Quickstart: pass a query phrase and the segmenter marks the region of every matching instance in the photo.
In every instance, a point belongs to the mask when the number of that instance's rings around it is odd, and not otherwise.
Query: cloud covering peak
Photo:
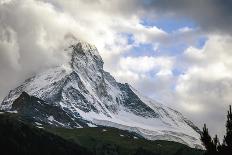
[[[119,81],[131,83],[135,87],[150,96],[172,106],[186,114],[195,122],[199,125],[203,125],[202,116],[209,123],[211,128],[215,131],[220,130],[211,119],[213,115],[217,117],[219,124],[224,121],[224,110],[231,100],[232,76],[231,69],[232,65],[231,60],[231,32],[232,12],[230,8],[232,4],[230,0],[153,0],[49,0],[0,0],[0,100],[8,93],[8,91],[36,73],[55,65],[67,62],[68,57],[64,49],[68,46],[69,38],[75,38],[78,40],[83,40],[95,45],[98,49],[105,63],[104,68],[112,73]],[[221,113],[217,112],[220,108]]]

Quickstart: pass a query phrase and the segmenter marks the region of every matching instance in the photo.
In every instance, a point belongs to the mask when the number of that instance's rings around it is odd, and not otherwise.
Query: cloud
[[[41,70],[67,61],[67,53],[63,52],[63,49],[67,46],[66,44],[65,37],[69,34],[71,34],[79,39],[95,44],[99,50],[105,62],[105,68],[110,71],[119,61],[121,55],[135,46],[141,43],[147,42],[154,43],[159,41],[166,33],[160,29],[154,27],[146,27],[140,23],[140,19],[138,15],[125,7],[128,2],[118,1],[81,1],[83,0],[76,1],[72,0],[68,1],[58,0],[1,0],[0,7],[0,43],[1,55],[0,59],[1,65],[0,67],[1,81],[9,80],[9,86],[3,82],[0,85],[1,88],[0,93],[1,98],[6,95],[9,89],[17,85],[26,78]],[[131,33],[136,41],[132,45],[128,43],[128,36],[122,35],[126,33]],[[10,76],[12,77],[10,79],[6,78]]]
[[[64,42],[64,37],[69,33],[77,35],[76,29],[78,26],[73,18],[67,14],[61,12],[57,12],[53,6],[48,3],[38,1],[26,0],[24,1],[20,0],[16,1],[12,0],[13,1],[4,1],[0,6],[0,69],[0,88],[1,86],[0,94],[1,98],[12,88],[19,84],[23,80],[31,76],[35,73],[47,68],[47,67],[63,63],[67,61],[67,53],[63,53],[63,48],[67,46]]]
[[[149,10],[151,15],[155,14],[157,16],[170,16],[177,19],[181,17],[182,18],[192,19],[194,21],[206,32],[212,32],[225,33],[223,34],[230,33],[231,35],[232,30],[231,26],[232,22],[232,9],[231,11],[232,1],[230,0],[176,0],[171,0],[173,1],[165,0],[143,0],[145,1],[136,0],[137,3],[132,6],[136,7],[136,5],[138,9],[143,10],[143,12],[148,12]]]
[[[0,33],[0,52],[1,50],[0,57],[1,59],[0,64],[1,64],[0,66],[2,66],[7,63],[9,63],[9,68],[4,68],[2,69],[6,69],[13,68],[11,69],[16,69],[18,68],[18,64],[17,62],[19,58],[19,48],[17,42],[17,37],[15,31],[14,31],[10,28],[6,27],[4,28],[0,28],[1,32]]]
[[[18,85],[25,79],[46,68],[62,63],[67,62],[67,54],[62,50],[67,46],[66,41],[68,36],[74,36],[79,39],[89,42],[96,45],[105,63],[104,68],[112,73],[120,82],[128,82],[145,94],[150,96],[156,99],[161,100],[187,115],[201,126],[203,116],[213,129],[212,117],[222,123],[224,112],[221,116],[218,111],[224,110],[231,100],[230,96],[231,88],[231,70],[232,58],[229,49],[231,49],[231,26],[232,16],[230,7],[232,3],[228,0],[196,0],[192,1],[188,0],[115,0],[36,0],[0,0],[0,99],[6,95],[10,89]],[[189,19],[196,25],[192,27],[187,25],[170,32],[165,32],[162,28],[155,25],[147,25],[143,22],[144,17],[154,20],[170,18],[174,19]],[[145,54],[133,50],[144,45],[149,45],[153,48]],[[200,38],[206,36],[208,40],[203,48],[197,48],[196,44]],[[187,49],[183,52],[182,46]],[[174,73],[176,69],[180,73]],[[165,52],[169,50],[172,52]],[[133,53],[140,53],[137,55]]]
[[[211,35],[205,45],[202,49],[198,49],[193,47],[189,47],[185,52],[180,60],[185,60],[185,65],[187,65],[185,73],[178,77],[176,85],[177,100],[180,108],[191,118],[197,122],[200,127],[206,122],[210,128],[213,133],[219,133],[221,137],[225,131],[221,130],[225,123],[225,118],[226,110],[231,103],[232,97],[231,98],[232,86],[232,54],[230,53],[232,37],[231,36],[227,36]],[[215,127],[215,123],[217,124]]]
[[[161,72],[171,72],[172,67],[173,63],[173,62],[172,58],[164,57],[152,57],[144,56],[142,57],[129,57],[121,58],[119,64],[120,65],[120,69],[125,70],[129,70],[138,73],[147,73],[152,71],[157,70],[157,73],[155,74],[159,74]]]
[[[156,99],[156,100],[163,101],[170,101],[173,96],[173,92],[171,91],[170,91],[176,79],[175,78],[172,73],[173,67],[174,67],[175,59],[172,57],[151,57],[153,56],[148,57],[148,56],[133,57],[127,56],[129,57],[121,57],[118,66],[116,66],[114,71],[110,71],[118,81],[129,83],[137,89],[144,93],[145,94]]]

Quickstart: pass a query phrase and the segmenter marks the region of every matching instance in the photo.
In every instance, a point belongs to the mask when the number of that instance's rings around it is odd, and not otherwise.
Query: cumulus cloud
[[[129,70],[133,71],[137,73],[149,73],[147,72],[158,70],[158,73],[155,74],[160,74],[165,72],[169,74],[170,74],[172,67],[173,63],[172,58],[166,57],[152,57],[144,56],[142,57],[131,57],[121,58],[119,63],[120,67],[120,69],[125,70]]]
[[[124,1],[71,1],[73,0],[67,1],[60,0],[56,1],[50,0],[1,0],[0,7],[0,26],[1,55],[0,59],[1,65],[0,71],[1,77],[1,81],[9,80],[10,86],[7,86],[4,82],[0,85],[1,89],[0,96],[3,97],[11,87],[24,79],[45,68],[67,61],[66,53],[62,50],[67,46],[65,43],[65,37],[67,34],[71,34],[79,39],[95,44],[99,50],[105,62],[105,68],[110,71],[119,61],[122,54],[141,43],[154,43],[158,42],[167,35],[164,31],[155,27],[147,27],[141,24],[139,16],[136,12],[132,12],[128,9],[126,9]],[[128,37],[125,33],[133,34],[134,42],[132,45],[128,43]],[[12,76],[11,80],[6,77]]]
[[[202,49],[198,49],[193,47],[188,48],[183,55],[182,60],[186,60],[185,64],[189,65],[188,66],[185,73],[178,77],[178,80],[176,86],[176,90],[178,101],[180,108],[184,109],[185,113],[194,120],[200,125],[202,126],[205,121],[213,131],[213,133],[219,133],[221,137],[225,131],[221,130],[225,123],[225,114],[226,110],[231,103],[232,99],[231,95],[232,89],[232,73],[231,69],[232,65],[232,55],[230,51],[232,38],[231,36],[225,36],[211,35],[205,45]],[[214,126],[216,122],[217,126]],[[201,119],[204,118],[204,121]]]
[[[143,93],[160,101],[168,101],[172,100],[174,94],[171,90],[171,88],[174,84],[176,79],[175,78],[172,73],[175,61],[175,58],[171,57],[155,57],[142,56],[138,57],[124,57],[120,58],[118,65],[115,70],[111,71],[111,72],[115,77],[118,81],[129,83],[136,88],[141,91],[143,91]]]
[[[18,85],[25,79],[38,72],[51,66],[66,62],[68,58],[63,49],[67,47],[66,40],[68,36],[74,36],[79,39],[95,44],[104,60],[105,64],[105,69],[109,71],[120,81],[129,83],[146,94],[162,101],[183,112],[199,125],[203,123],[202,118],[204,117],[207,122],[210,122],[211,127],[217,130],[211,121],[213,119],[222,122],[224,115],[216,111],[222,111],[230,103],[231,99],[230,95],[232,82],[231,78],[232,56],[230,51],[232,15],[230,7],[231,5],[231,0],[171,0],[173,1],[164,0],[67,0],[0,0],[0,99],[6,95],[10,89]],[[188,27],[188,25],[171,32],[165,32],[162,27],[150,26],[143,24],[143,19],[148,18],[151,20],[164,19],[167,17],[177,19],[182,18],[186,18],[191,20],[196,23],[196,27]],[[148,56],[141,54],[143,56],[135,56],[131,51],[142,45],[151,45],[153,49]],[[183,45],[188,46],[184,53],[180,51],[167,54],[162,50],[170,48],[174,45]],[[199,49],[195,46],[198,39],[203,36],[209,37],[204,47]],[[180,70],[180,73],[174,73],[176,69]],[[154,51],[160,51],[158,54]]]
[[[74,20],[69,16],[65,14],[60,12],[56,12],[53,6],[47,3],[43,3],[39,1],[34,1],[30,0],[20,1],[22,0],[17,1],[11,0],[13,1],[1,1],[0,10],[0,56],[0,69],[1,81],[0,85],[1,89],[0,96],[6,95],[6,92],[17,82],[15,81],[21,80],[34,73],[42,69],[56,64],[65,61],[65,55],[61,49],[63,45],[62,42],[65,35],[69,32],[75,34],[76,25]]]

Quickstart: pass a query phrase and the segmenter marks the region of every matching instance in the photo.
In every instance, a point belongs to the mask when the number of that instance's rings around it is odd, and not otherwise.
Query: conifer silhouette
[[[224,137],[222,145],[221,143],[220,145],[219,140],[217,136],[217,135],[212,139],[208,131],[208,129],[206,126],[206,124],[204,124],[203,130],[201,134],[201,140],[206,149],[205,155],[232,155],[232,113],[231,106],[230,104],[229,110],[227,115],[226,130],[226,134]]]

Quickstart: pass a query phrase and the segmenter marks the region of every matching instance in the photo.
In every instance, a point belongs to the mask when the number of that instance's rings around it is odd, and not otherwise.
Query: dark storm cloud
[[[126,17],[137,16],[142,17],[140,18],[149,17],[147,18],[153,17],[157,18],[170,17],[178,19],[181,18],[191,19],[197,23],[201,29],[207,32],[211,32],[232,33],[232,26],[231,28],[232,20],[232,0],[126,0],[128,1],[122,0],[116,0],[118,1],[110,0],[81,0],[77,2],[73,0],[68,1],[58,0],[41,0],[52,3],[56,6],[63,5],[61,4],[69,5],[74,4],[78,5],[78,3],[89,7],[93,7],[93,10],[97,12],[102,11],[111,15],[115,15],[119,14]]]
[[[203,30],[208,32],[210,31],[228,33],[232,33],[232,26],[231,28],[232,20],[232,1],[230,0],[146,0],[140,1],[142,0],[136,0],[136,5],[140,7],[139,8],[144,10],[145,12],[150,11],[150,15],[154,14],[162,16],[171,16],[177,18],[189,18],[195,21]]]

